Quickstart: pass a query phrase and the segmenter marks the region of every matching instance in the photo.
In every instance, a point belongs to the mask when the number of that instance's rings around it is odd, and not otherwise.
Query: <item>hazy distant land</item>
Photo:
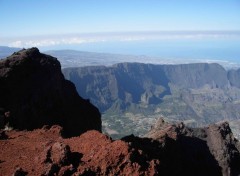
[[[90,52],[74,50],[49,50],[43,52],[50,55],[56,57],[60,61],[62,68],[74,67],[95,66],[101,65],[108,66],[119,63],[128,62],[146,63],[155,64],[177,64],[200,63],[217,63],[221,65],[227,69],[236,69],[240,67],[240,61],[235,60],[211,59],[200,59],[193,58],[195,59],[178,58],[149,56],[147,55],[118,54],[106,53],[94,52]],[[18,48],[6,47],[0,46],[0,58],[4,58],[21,49],[22,48]]]

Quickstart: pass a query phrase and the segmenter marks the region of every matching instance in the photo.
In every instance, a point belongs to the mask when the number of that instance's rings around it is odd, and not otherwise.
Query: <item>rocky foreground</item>
[[[40,53],[36,47],[28,50],[22,50],[5,59],[0,61],[0,116],[1,128],[8,127],[0,131],[0,176],[11,175],[18,176],[33,175],[52,176],[57,175],[61,176],[78,175],[150,175],[177,176],[181,175],[194,176],[240,176],[240,144],[234,137],[228,123],[224,122],[203,128],[188,128],[182,123],[173,125],[165,122],[161,118],[144,138],[132,136],[127,136],[119,140],[113,140],[109,137],[101,133],[101,121],[98,109],[87,100],[82,99],[76,92],[74,85],[64,79],[59,62],[55,58]]]
[[[161,120],[149,134],[149,138],[140,138],[133,136],[128,136],[120,140],[115,141],[100,132],[93,130],[87,132],[77,137],[67,138],[61,138],[62,127],[54,126],[50,127],[46,126],[41,129],[30,131],[9,131],[1,132],[0,149],[0,169],[1,175],[63,175],[162,175],[170,176],[173,175],[215,176],[219,175],[230,176],[236,176],[240,174],[240,148],[239,143],[233,136],[227,122],[216,124],[203,129],[191,129],[187,128],[181,123],[177,125],[167,124]]]

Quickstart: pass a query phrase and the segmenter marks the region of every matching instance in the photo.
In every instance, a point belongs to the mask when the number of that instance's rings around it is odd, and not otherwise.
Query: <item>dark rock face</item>
[[[26,172],[21,168],[17,168],[15,172],[14,171],[13,176],[27,176],[28,173]]]
[[[176,125],[172,125],[167,123],[160,119],[153,129],[146,135],[148,137],[158,141],[163,141],[165,144],[163,150],[165,151],[163,157],[166,165],[171,166],[170,168],[167,168],[166,173],[170,171],[169,175],[177,175],[176,171],[181,175],[213,175],[236,176],[240,174],[240,153],[239,142],[234,138],[228,123],[224,122],[216,124],[203,128],[188,128],[182,123]],[[173,158],[174,162],[171,161]]]
[[[163,69],[167,76],[171,82],[172,83],[182,88],[198,88],[203,86],[207,84],[211,85],[214,87],[218,87],[222,88],[227,86],[228,84],[227,72],[223,67],[218,64],[212,63],[214,64],[201,63],[197,63],[195,64],[165,65]]]
[[[21,130],[26,129],[30,130],[41,127],[44,125],[51,125],[58,124],[63,127],[63,131],[66,136],[71,136],[78,135],[88,130],[93,129],[101,131],[101,118],[98,109],[92,105],[89,101],[81,98],[76,91],[75,86],[69,81],[65,80],[63,75],[61,72],[61,67],[57,59],[47,55],[41,54],[37,48],[33,48],[26,50],[22,50],[5,59],[0,61],[0,108],[1,116],[10,126]]]

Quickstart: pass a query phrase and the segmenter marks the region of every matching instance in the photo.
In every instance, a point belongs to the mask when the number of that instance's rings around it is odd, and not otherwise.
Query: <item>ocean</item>
[[[85,43],[74,45],[68,45],[58,46],[58,49],[72,49],[76,50],[93,52],[108,53],[130,55],[146,56],[154,58],[155,62],[158,59],[162,59],[170,61],[175,61],[178,63],[182,61],[187,62],[215,62],[219,63],[224,64],[228,67],[233,67],[240,68],[240,38],[235,39],[231,38],[232,39],[194,39],[162,40],[149,40],[127,41],[119,41],[93,42]]]

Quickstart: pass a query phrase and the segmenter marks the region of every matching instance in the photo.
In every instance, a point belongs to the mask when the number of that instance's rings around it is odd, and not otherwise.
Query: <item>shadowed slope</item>
[[[1,117],[8,113],[8,117],[5,115],[5,119],[13,128],[30,130],[41,127],[46,124],[49,125],[58,124],[62,126],[64,131],[64,134],[68,136],[78,135],[88,130],[93,129],[101,131],[101,121],[100,114],[97,108],[95,107],[88,101],[81,98],[76,91],[74,84],[69,81],[65,80],[63,75],[61,72],[61,67],[56,58],[43,54],[41,54],[37,48],[32,48],[27,50],[22,50],[5,59],[0,61],[0,99]]]

